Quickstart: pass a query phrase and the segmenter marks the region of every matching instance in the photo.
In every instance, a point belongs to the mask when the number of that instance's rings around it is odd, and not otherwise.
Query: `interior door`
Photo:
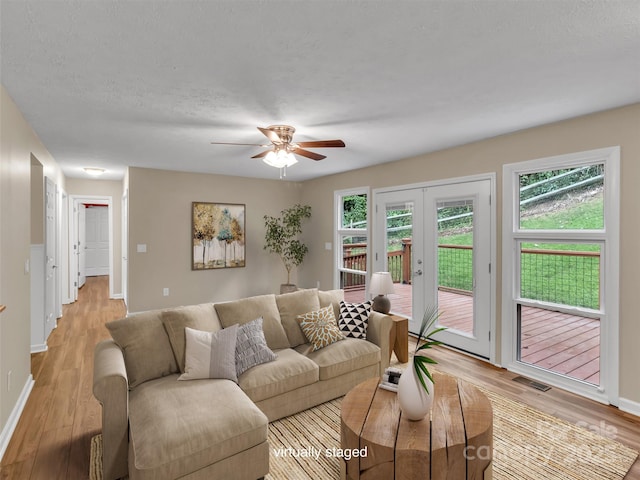
[[[56,186],[51,179],[45,177],[45,313],[45,340],[56,325],[56,271],[57,267],[56,258],[57,253],[56,232],[57,219],[56,190]]]
[[[126,307],[128,304],[128,191],[125,191],[122,201],[122,274],[122,289],[123,297]]]
[[[101,276],[109,274],[109,229],[108,206],[104,205],[88,205],[85,209],[85,225],[86,229],[85,242],[85,276]]]
[[[491,222],[490,203],[491,181],[483,180],[435,186],[425,189],[425,266],[425,288],[424,293],[427,304],[437,304],[440,315],[438,325],[448,328],[436,337],[446,344],[488,359],[491,351],[490,331],[491,327]]]

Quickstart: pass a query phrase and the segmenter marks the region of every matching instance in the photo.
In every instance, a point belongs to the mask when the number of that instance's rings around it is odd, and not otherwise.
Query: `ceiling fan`
[[[309,158],[317,161],[326,158],[325,156],[305,149],[307,148],[345,147],[345,143],[341,140],[327,140],[300,142],[293,142],[292,139],[295,132],[295,128],[287,125],[273,125],[266,128],[257,127],[269,140],[272,144],[251,144],[241,143],[211,142],[212,144],[227,145],[240,145],[251,146],[270,147],[269,149],[251,157],[252,158],[264,158],[264,162],[277,168],[285,168],[298,162],[294,154]]]

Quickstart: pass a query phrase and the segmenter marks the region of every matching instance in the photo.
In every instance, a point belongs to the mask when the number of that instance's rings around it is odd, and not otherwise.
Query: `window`
[[[368,239],[368,226],[369,197],[368,188],[362,188],[354,190],[335,192],[336,231],[336,277],[335,281],[336,288],[345,289],[345,300],[353,302],[365,301],[367,276],[369,244]]]
[[[503,353],[511,369],[601,400],[604,392],[608,401],[617,395],[617,357],[611,354],[618,349],[618,333],[617,304],[619,196],[617,187],[619,175],[619,148],[609,148],[513,164],[504,166],[504,206],[503,269],[505,290],[503,304],[505,349]]]

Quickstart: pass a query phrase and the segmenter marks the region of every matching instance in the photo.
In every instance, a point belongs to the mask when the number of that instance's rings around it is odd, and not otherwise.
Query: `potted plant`
[[[307,205],[301,205],[297,204],[292,207],[281,211],[280,217],[264,216],[266,230],[264,249],[268,251],[279,255],[287,272],[287,283],[281,286],[281,293],[295,290],[296,286],[291,283],[291,272],[293,268],[299,266],[303,261],[308,251],[308,247],[298,239],[298,235],[302,233],[302,221],[311,217],[311,207]]]
[[[398,398],[403,415],[410,420],[421,420],[429,411],[433,402],[434,386],[434,380],[428,368],[428,364],[436,364],[436,361],[421,353],[426,350],[442,343],[433,339],[433,335],[446,329],[446,327],[433,328],[440,315],[436,306],[427,307],[423,317],[417,340],[415,352],[411,361],[412,365],[401,375],[398,387]]]

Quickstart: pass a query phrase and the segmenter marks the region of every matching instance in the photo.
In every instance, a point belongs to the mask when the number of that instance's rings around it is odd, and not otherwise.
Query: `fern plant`
[[[423,316],[414,354],[413,359],[413,363],[416,374],[425,392],[429,395],[429,390],[425,380],[425,376],[433,383],[435,383],[427,365],[433,365],[438,363],[435,360],[419,353],[441,344],[441,342],[433,339],[432,336],[442,331],[446,330],[446,327],[441,327],[433,328],[440,315],[437,306],[429,306],[426,310]],[[421,341],[425,342],[420,345]]]

